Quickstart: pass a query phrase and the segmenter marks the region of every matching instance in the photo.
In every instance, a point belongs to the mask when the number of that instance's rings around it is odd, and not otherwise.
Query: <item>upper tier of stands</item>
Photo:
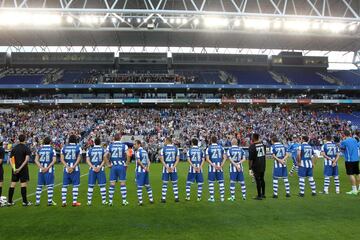
[[[155,71],[148,71],[145,69],[140,72],[126,69],[117,70],[111,69],[101,70],[82,68],[77,69],[45,68],[0,68],[0,84],[79,84],[110,83],[114,82],[121,83],[157,82],[168,83],[185,83],[189,84],[193,83],[204,84],[240,84],[244,85],[248,84],[263,85],[313,85],[328,86],[333,85],[356,86],[360,86],[360,71],[329,71],[312,69],[296,68],[279,68],[270,70],[262,68],[257,70],[252,69],[176,69],[171,73]]]

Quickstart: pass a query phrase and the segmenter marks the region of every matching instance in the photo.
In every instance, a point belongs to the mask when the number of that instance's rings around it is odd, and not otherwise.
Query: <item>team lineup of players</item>
[[[208,184],[210,197],[208,201],[215,202],[214,184],[218,182],[220,194],[220,201],[225,201],[224,168],[225,161],[230,160],[230,194],[229,201],[235,201],[236,196],[235,191],[236,183],[240,183],[242,199],[246,200],[246,187],[243,169],[243,164],[246,160],[245,151],[238,144],[237,138],[232,140],[232,145],[227,151],[217,143],[217,137],[211,137],[211,143],[204,152],[198,145],[198,140],[194,138],[191,147],[186,154],[189,167],[186,184],[186,200],[190,200],[191,185],[197,182],[197,201],[201,201],[204,181],[203,172],[204,163],[208,162]],[[122,135],[116,134],[112,143],[105,150],[102,146],[99,138],[95,139],[95,145],[87,151],[86,161],[89,166],[87,201],[87,205],[92,205],[94,186],[99,185],[102,204],[112,206],[117,182],[119,182],[122,199],[122,205],[128,205],[127,197],[126,178],[127,167],[130,163],[131,156],[128,152],[128,146],[120,140]],[[278,141],[275,135],[272,139],[271,154],[274,160],[273,171],[273,198],[278,198],[278,186],[280,178],[284,181],[286,197],[290,197],[290,186],[288,178],[287,159],[293,157],[293,167],[290,171],[291,176],[297,170],[299,178],[299,196],[303,198],[305,191],[305,179],[308,179],[313,196],[316,196],[316,187],[313,175],[313,168],[316,160],[314,149],[309,145],[307,136],[302,136],[300,140],[290,143],[288,147]],[[76,135],[71,135],[67,144],[61,150],[61,162],[64,166],[63,183],[61,191],[63,208],[67,205],[67,194],[69,185],[72,185],[72,206],[80,206],[78,199],[78,194],[80,182],[80,171],[81,149],[77,142]],[[56,162],[56,154],[51,144],[50,138],[46,137],[36,155],[35,162],[39,168],[36,195],[36,205],[39,205],[43,186],[47,186],[48,206],[57,205],[53,200],[54,176],[54,166]],[[162,185],[161,202],[165,204],[169,181],[172,185],[175,201],[179,202],[177,165],[180,161],[178,148],[172,144],[172,138],[166,137],[164,146],[160,152],[160,161],[163,165],[162,174]],[[136,139],[134,144],[136,167],[136,179],[138,204],[143,205],[143,190],[145,187],[150,203],[155,203],[149,179],[150,163],[146,150],[142,148],[142,142]],[[340,185],[338,169],[338,162],[340,154],[340,148],[333,142],[331,136],[327,136],[320,152],[324,158],[324,188],[322,193],[329,194],[330,177],[334,178],[336,194],[340,194]],[[110,167],[109,188],[107,192],[105,166]],[[28,178],[27,174],[18,176],[21,182],[26,182]],[[351,168],[349,174],[358,175],[358,170]],[[351,191],[347,194],[357,194],[357,188]],[[24,207],[32,204],[29,202],[23,202]],[[253,176],[251,166],[248,175]],[[264,198],[264,193],[255,199]],[[12,196],[9,205],[13,205]],[[358,159],[359,155],[354,157]]]

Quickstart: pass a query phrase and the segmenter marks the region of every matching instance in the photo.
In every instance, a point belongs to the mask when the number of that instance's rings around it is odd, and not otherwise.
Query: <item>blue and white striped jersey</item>
[[[128,147],[126,144],[119,141],[115,141],[108,146],[106,152],[110,154],[110,159],[109,159],[113,166],[114,165],[126,165],[127,157],[127,153]]]
[[[203,152],[200,148],[196,146],[193,146],[188,150],[187,155],[187,159],[196,167],[200,167],[204,160],[204,156]],[[196,173],[195,169],[190,165],[189,168],[189,173]],[[202,170],[201,171],[202,173]]]
[[[277,157],[277,158],[282,159],[286,156],[286,149],[284,145],[278,142],[272,145],[270,149],[270,152]],[[275,158],[274,160],[274,168],[279,168],[286,167],[286,164],[283,164],[279,163]]]
[[[217,166],[221,166],[222,160],[223,162],[224,151],[223,147],[221,145],[217,144],[212,144],[207,148],[206,152],[206,156],[208,156],[211,162]],[[216,169],[212,166],[209,163],[209,172],[216,172]]]
[[[141,147],[136,151],[135,156],[136,164],[136,168],[135,171],[138,172],[142,173],[147,172],[136,162],[139,161],[145,166],[148,166],[149,162],[148,152]]]
[[[162,156],[167,167],[172,167],[175,165],[176,159],[180,154],[178,149],[174,145],[170,144],[165,146],[160,150],[160,156]],[[164,172],[166,172],[166,168],[164,166],[163,171]],[[176,169],[173,171],[176,172]]]
[[[340,151],[338,147],[332,142],[326,142],[326,143],[322,145],[321,150],[327,157],[330,157],[332,160],[325,159],[324,157],[324,165],[326,166],[330,166],[332,165],[332,161],[335,160],[337,155]]]
[[[73,143],[71,143],[69,144],[64,146],[61,151],[64,156],[64,159],[67,164],[69,167],[73,167],[79,155],[81,154],[82,150],[80,146]],[[77,165],[75,169],[75,171],[79,171],[79,166]]]
[[[245,158],[245,152],[241,147],[237,146],[233,146],[228,149],[227,154],[228,158],[232,160],[233,162],[238,163],[243,159]],[[236,167],[232,164],[230,164],[230,172],[237,172],[237,171]],[[241,168],[243,167],[241,163]]]
[[[95,147],[90,148],[87,152],[87,156],[90,160],[91,163],[96,167],[100,166],[104,159],[105,152],[104,148],[98,145],[93,146]],[[102,172],[104,169],[104,167],[102,167]]]
[[[312,147],[306,142],[303,142],[298,148],[301,152],[301,159],[300,166],[302,167],[311,168],[313,167],[312,160],[312,159],[314,155],[314,151]]]
[[[48,145],[43,145],[38,151],[40,165],[45,168],[49,166],[53,160],[53,157],[56,156],[56,153],[52,146]],[[51,173],[54,171],[54,166],[51,167],[48,172]],[[41,171],[40,169],[39,171]]]

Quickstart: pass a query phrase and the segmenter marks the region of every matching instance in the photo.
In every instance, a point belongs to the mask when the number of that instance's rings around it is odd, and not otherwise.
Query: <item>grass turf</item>
[[[342,162],[340,163],[341,195],[335,195],[333,180],[331,184],[330,195],[311,196],[308,182],[306,182],[306,198],[298,198],[298,177],[290,177],[292,197],[288,199],[285,198],[283,181],[279,181],[279,199],[272,199],[272,160],[267,164],[266,183],[267,200],[261,201],[255,201],[251,199],[255,194],[255,185],[246,173],[247,192],[248,198],[245,202],[241,198],[240,185],[236,186],[237,202],[220,202],[218,196],[218,185],[215,204],[207,202],[208,194],[207,181],[205,182],[202,202],[196,202],[196,187],[192,186],[192,198],[190,202],[185,202],[185,183],[188,167],[187,163],[180,163],[178,168],[179,178],[180,203],[174,203],[172,189],[170,185],[168,191],[168,200],[166,204],[160,204],[161,188],[161,164],[152,164],[150,179],[156,203],[152,206],[148,203],[145,188],[143,192],[144,200],[144,207],[137,206],[136,186],[134,180],[134,163],[129,167],[127,185],[129,206],[122,207],[119,185],[117,185],[113,207],[102,206],[98,186],[94,190],[93,207],[86,206],[87,176],[82,176],[79,196],[79,200],[83,205],[77,209],[70,206],[63,208],[59,206],[61,202],[61,185],[56,187],[54,193],[54,200],[58,203],[58,207],[46,207],[46,192],[42,192],[42,206],[23,208],[20,200],[15,207],[0,209],[0,237],[5,240],[26,238],[27,239],[38,239],[42,237],[54,239],[183,239],[208,239],[212,238],[227,239],[288,239],[352,239],[359,233],[358,224],[360,217],[359,205],[360,197],[345,195],[345,191],[349,191],[350,187]],[[30,165],[30,182],[27,194],[35,193],[37,175],[36,165]],[[315,178],[318,191],[322,190],[323,185],[322,164],[321,159],[315,167]],[[9,185],[10,171],[9,166],[5,166],[5,177],[3,191],[3,195],[7,195],[7,190]],[[55,184],[62,182],[62,167],[57,164]],[[229,181],[228,165],[225,169],[225,177],[226,197],[229,197]],[[14,199],[20,198],[20,187],[16,187]],[[81,165],[81,173],[86,174],[88,170],[87,166]],[[68,203],[71,203],[71,192],[69,187]],[[35,201],[35,196],[31,195],[28,200]]]

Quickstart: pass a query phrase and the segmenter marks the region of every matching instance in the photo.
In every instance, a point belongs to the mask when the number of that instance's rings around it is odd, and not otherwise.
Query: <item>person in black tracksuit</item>
[[[5,153],[5,151],[3,147],[3,142],[0,142],[0,196],[2,196],[2,192],[3,180],[3,164]]]
[[[266,148],[264,144],[260,141],[259,134],[255,133],[252,136],[252,143],[249,147],[249,174],[254,176],[256,183],[258,196],[253,199],[257,200],[261,200],[265,198],[265,182],[264,178],[266,166]]]
[[[8,206],[14,206],[13,197],[16,183],[20,181],[21,187],[21,193],[23,201],[23,206],[29,206],[33,204],[27,200],[27,186],[29,179],[29,175],[28,162],[30,158],[31,152],[28,146],[25,145],[26,137],[22,133],[19,137],[19,143],[12,150],[10,154],[10,158],[13,157],[15,158],[15,170],[16,171],[12,170],[11,184],[9,189],[8,198]]]

